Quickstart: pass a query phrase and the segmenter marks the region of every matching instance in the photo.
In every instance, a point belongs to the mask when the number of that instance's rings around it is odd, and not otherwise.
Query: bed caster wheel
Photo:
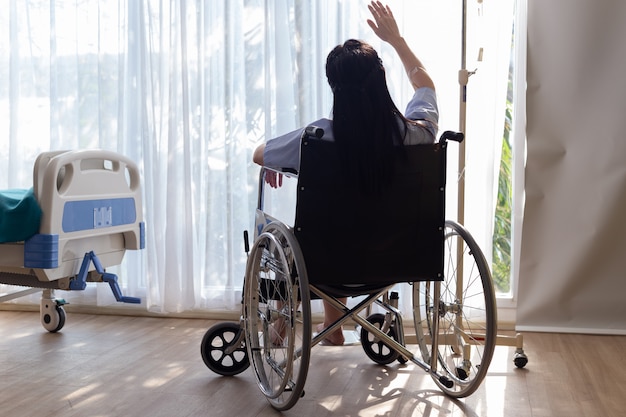
[[[53,300],[50,306],[44,306],[42,303],[41,317],[41,321],[44,328],[50,332],[53,333],[57,332],[62,329],[65,323],[66,318],[66,314],[64,309],[61,305],[57,305]]]
[[[379,340],[364,328],[361,328],[361,343],[365,352],[370,359],[379,364],[384,365],[389,364],[402,357],[400,354],[386,345],[383,341]],[[376,313],[367,317],[367,321],[373,324],[380,329],[381,329],[385,321],[385,314]],[[386,334],[397,341],[396,333],[393,326],[391,325]]]
[[[223,322],[212,326],[205,334],[201,343],[201,355],[205,365],[215,373],[225,376],[233,376],[242,372],[248,368],[250,364],[246,349],[243,331],[239,323],[229,322]]]
[[[517,368],[524,368],[527,363],[528,363],[528,359],[526,355],[523,351],[524,350],[519,350],[515,352],[514,359],[514,363]]]

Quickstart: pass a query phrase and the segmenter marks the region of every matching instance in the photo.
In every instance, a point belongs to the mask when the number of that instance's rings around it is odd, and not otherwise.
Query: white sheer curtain
[[[115,269],[125,293],[143,298],[140,308],[159,313],[238,309],[246,259],[242,238],[243,231],[252,227],[258,168],[251,163],[251,152],[260,142],[330,114],[331,97],[324,75],[325,57],[332,47],[350,37],[365,39],[378,49],[386,66],[390,88],[399,107],[403,109],[412,92],[400,63],[390,46],[381,44],[367,26],[367,2],[324,0],[320,1],[254,0],[191,1],[157,0],[10,0],[0,11],[0,140],[0,189],[32,187],[32,165],[39,152],[54,149],[104,148],[121,152],[139,163],[142,173],[147,238],[145,251],[128,252],[123,265]],[[461,1],[389,0],[405,36],[436,80],[441,113],[440,131],[458,129],[458,72],[460,60]],[[493,151],[502,134],[491,129],[501,123],[505,112],[495,91],[504,88],[485,69],[493,63],[490,46],[480,67],[488,89],[468,97],[468,106],[476,106],[476,124],[468,127],[468,149],[475,166],[494,162]],[[77,304],[115,305],[107,287],[100,286],[62,296]],[[485,41],[502,35],[489,22],[511,21],[512,13],[501,18],[485,19],[475,31]],[[491,205],[493,175],[473,177],[477,188],[488,190],[480,196]],[[451,145],[449,187],[450,213],[454,213],[456,161]],[[272,206],[284,209],[293,203],[293,195],[272,198]],[[489,0],[482,7],[485,12],[502,13],[500,2]],[[480,244],[489,245],[489,228]],[[478,12],[476,2],[469,12]]]

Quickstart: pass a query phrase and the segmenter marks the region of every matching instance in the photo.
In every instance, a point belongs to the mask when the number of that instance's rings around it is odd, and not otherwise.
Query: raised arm
[[[395,19],[391,10],[388,6],[384,6],[380,1],[372,1],[368,7],[375,21],[368,19],[367,22],[377,36],[382,40],[388,43],[395,49],[403,64],[410,82],[415,89],[422,87],[428,87],[434,90],[435,88],[434,83],[421,62],[409,47],[406,41],[401,35]]]

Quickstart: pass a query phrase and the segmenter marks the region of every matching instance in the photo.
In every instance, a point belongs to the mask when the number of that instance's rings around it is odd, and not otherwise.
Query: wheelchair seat
[[[310,283],[322,287],[333,287],[343,295],[374,290],[381,287],[399,282],[434,281],[442,279],[443,263],[443,234],[445,219],[446,142],[429,145],[415,145],[399,147],[396,152],[396,171],[391,185],[375,198],[362,195],[353,184],[349,184],[342,174],[334,142],[306,136],[302,141],[298,182],[294,233],[302,250]]]

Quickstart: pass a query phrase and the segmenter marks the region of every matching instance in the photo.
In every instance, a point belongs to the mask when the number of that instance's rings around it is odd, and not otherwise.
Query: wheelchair
[[[383,365],[411,362],[431,375],[436,385],[446,394],[455,398],[467,397],[477,389],[486,375],[496,345],[497,329],[496,304],[490,269],[480,248],[467,230],[457,222],[445,220],[446,153],[448,141],[463,141],[463,133],[446,131],[434,145],[406,146],[398,150],[394,180],[380,198],[366,198],[342,180],[333,142],[323,140],[321,129],[309,126],[302,135],[300,172],[283,174],[297,176],[296,214],[293,228],[263,212],[265,168],[261,168],[254,237],[251,247],[244,231],[247,259],[242,300],[242,310],[239,322],[221,322],[209,328],[201,341],[201,356],[208,368],[221,375],[234,376],[252,366],[260,390],[275,410],[291,409],[303,395],[312,348],[349,320],[360,327],[360,341],[366,355],[374,362]],[[311,299],[324,299],[344,313],[340,319],[314,337],[312,330]],[[412,305],[416,347],[411,351],[398,305],[398,293],[393,290],[395,285],[407,285],[412,291]],[[337,299],[356,296],[355,306],[349,308]],[[384,313],[371,313],[373,306]]]

